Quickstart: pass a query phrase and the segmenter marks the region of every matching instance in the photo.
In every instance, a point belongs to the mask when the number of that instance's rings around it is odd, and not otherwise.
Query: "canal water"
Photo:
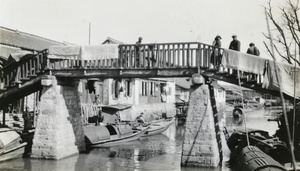
[[[0,170],[15,171],[15,170],[32,171],[113,171],[144,171],[142,170],[151,171],[181,171],[194,171],[198,170],[209,171],[231,171],[227,164],[230,153],[225,143],[224,145],[224,158],[223,165],[218,168],[188,168],[180,166],[182,145],[184,133],[184,125],[180,125],[174,122],[163,134],[142,138],[139,140],[126,143],[120,145],[101,148],[97,148],[90,150],[83,154],[76,155],[68,158],[56,161],[52,160],[43,160],[24,158],[14,160],[0,163]],[[277,128],[276,122],[267,122],[267,118],[263,111],[255,111],[247,114],[246,121],[248,127],[258,128],[270,131],[271,135],[274,133]],[[244,120],[240,119],[234,119],[229,113],[226,118],[226,126],[229,132],[231,132],[235,129],[244,129]]]

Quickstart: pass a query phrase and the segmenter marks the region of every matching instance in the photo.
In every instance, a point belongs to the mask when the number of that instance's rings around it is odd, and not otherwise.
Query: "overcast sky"
[[[50,39],[62,42],[64,41],[76,44],[86,45],[89,41],[89,23],[91,23],[91,45],[101,44],[108,36],[126,43],[135,43],[140,35],[143,37],[143,43],[176,42],[187,42],[196,41],[211,44],[216,35],[222,36],[222,47],[228,48],[232,34],[236,34],[241,42],[241,51],[245,53],[250,42],[254,42],[263,53],[266,51],[262,42],[266,40],[262,33],[267,33],[266,19],[263,6],[265,6],[265,0],[25,0],[0,0],[0,20],[1,26],[16,30],[29,33]]]

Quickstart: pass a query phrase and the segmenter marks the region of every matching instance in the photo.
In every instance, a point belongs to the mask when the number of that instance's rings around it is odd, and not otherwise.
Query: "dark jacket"
[[[232,40],[229,46],[229,49],[233,50],[240,51],[240,41],[238,40]]]
[[[247,54],[252,54],[253,55],[260,56],[260,52],[258,48],[254,46],[250,47],[249,47],[247,51]]]

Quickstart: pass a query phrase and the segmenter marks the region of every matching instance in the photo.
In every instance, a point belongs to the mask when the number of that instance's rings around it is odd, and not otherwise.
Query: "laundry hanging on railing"
[[[276,67],[279,77],[280,75],[281,82],[279,82],[276,76],[275,67],[273,61],[269,61],[269,63],[267,67],[266,72],[264,75],[264,79],[262,87],[271,90],[275,90],[279,91],[279,86],[281,86],[283,92],[288,95],[292,97],[294,97],[294,89],[295,91],[295,98],[296,98],[300,99],[300,67],[296,67],[292,65],[280,62],[276,62]]]
[[[265,62],[269,59],[258,56],[247,54],[236,51],[225,49],[224,49],[221,63],[224,67],[228,68],[237,69],[244,71],[244,72],[248,72],[256,74],[263,74],[265,63]]]
[[[90,60],[109,59],[118,58],[118,45],[116,44],[109,44],[107,45],[102,45],[84,46],[80,46],[74,45],[76,46],[53,46],[49,47],[48,58],[51,59],[67,59],[86,60]]]
[[[265,58],[260,56],[256,56],[248,54],[246,54],[236,51],[224,49],[222,57],[222,65],[227,68],[238,69],[242,71],[257,74],[264,74],[263,77],[264,77],[262,87],[270,90],[274,90],[279,91],[279,84],[281,84],[282,91],[289,96],[294,97],[294,86],[296,91],[295,96],[296,98],[300,99],[300,68],[296,66],[296,71],[294,66],[289,64],[280,62],[276,62],[276,67],[281,79],[281,83],[277,79],[274,65],[273,60]],[[294,75],[295,74],[296,81],[294,85]],[[268,63],[268,65],[265,64]]]
[[[49,47],[48,56],[49,59],[81,59],[81,46],[73,45],[75,46],[53,46]]]
[[[82,60],[90,60],[107,59],[118,58],[118,52],[119,54],[118,45],[116,44],[107,44],[105,45],[86,46],[82,46],[82,55],[81,53]]]

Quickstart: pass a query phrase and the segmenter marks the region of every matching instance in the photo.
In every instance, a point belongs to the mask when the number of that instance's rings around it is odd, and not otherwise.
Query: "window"
[[[141,95],[146,96],[148,95],[148,83],[146,81],[142,81],[141,86],[141,92],[142,90]]]
[[[120,82],[117,80],[113,80],[112,83],[112,95],[114,99],[117,99],[119,96]]]
[[[125,80],[125,94],[124,95],[128,97],[132,96],[131,95],[131,80]]]
[[[154,82],[150,82],[150,95],[153,96],[154,96]]]
[[[144,95],[147,96],[148,94],[148,83],[146,82],[144,82],[145,86],[143,87],[145,88],[144,91]]]

